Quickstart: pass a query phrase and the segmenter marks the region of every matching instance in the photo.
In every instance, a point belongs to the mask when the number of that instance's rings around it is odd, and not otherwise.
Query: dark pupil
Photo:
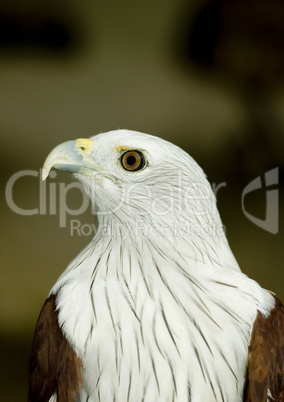
[[[127,159],[127,164],[131,166],[135,164],[136,160],[135,156],[129,156]]]

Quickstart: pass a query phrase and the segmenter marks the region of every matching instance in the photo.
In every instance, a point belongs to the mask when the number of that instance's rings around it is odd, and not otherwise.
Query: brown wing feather
[[[266,319],[259,311],[254,324],[249,348],[248,371],[248,376],[244,402],[264,402],[271,401],[284,402],[284,308],[280,301],[275,296],[275,306],[268,317]]]
[[[51,396],[56,393],[58,402],[69,402],[76,401],[76,396],[80,391],[82,384],[82,362],[63,335],[58,323],[58,313],[56,309],[56,295],[51,295],[46,301],[41,311],[38,321],[34,338],[30,360],[29,377],[29,402],[48,402]]]

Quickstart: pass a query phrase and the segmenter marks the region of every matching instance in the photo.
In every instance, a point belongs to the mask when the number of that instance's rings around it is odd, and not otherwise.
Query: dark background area
[[[59,215],[42,214],[24,216],[12,211],[5,199],[4,191],[9,178],[16,172],[27,169],[38,171],[51,149],[61,142],[118,128],[128,128],[157,135],[181,146],[196,159],[206,173],[211,183],[227,183],[217,194],[218,205],[231,247],[243,271],[266,288],[274,290],[284,302],[283,243],[283,228],[280,221],[283,211],[281,180],[283,176],[284,146],[284,89],[283,85],[284,57],[284,2],[279,0],[162,1],[66,0],[19,1],[3,0],[0,6],[0,122],[1,143],[0,152],[1,174],[1,234],[0,329],[1,376],[0,401],[11,402],[25,400],[27,391],[28,356],[39,311],[51,287],[65,267],[90,240],[91,236],[71,236],[69,216],[66,228],[59,228]],[[242,192],[246,185],[259,176],[264,184],[264,172],[279,167],[279,183],[272,188],[279,192],[279,209],[276,202],[272,209],[278,214],[279,230],[274,234],[255,225],[242,210]],[[13,187],[13,199],[20,208],[30,209],[39,207],[40,179],[32,176],[19,179]],[[244,208],[253,216],[266,219],[266,195],[264,187],[247,195]],[[71,181],[70,176],[58,172],[56,179],[48,179],[47,186]],[[75,190],[68,194],[68,206],[75,208],[80,204],[80,196]],[[92,223],[94,219],[89,210],[80,219],[84,223]]]

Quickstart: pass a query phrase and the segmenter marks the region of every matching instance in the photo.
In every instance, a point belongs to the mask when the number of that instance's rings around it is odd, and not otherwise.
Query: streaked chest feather
[[[188,401],[241,401],[246,371],[247,353],[252,324],[256,312],[257,296],[248,295],[247,289],[240,290],[238,283],[234,285],[226,280],[226,272],[222,272],[222,282],[214,275],[204,270],[197,279],[193,276],[186,273],[181,266],[174,267],[164,261],[148,261],[145,266],[137,260],[123,261],[109,269],[103,260],[96,263],[96,270],[82,270],[79,281],[75,280],[73,275],[66,275],[66,282],[60,291],[59,303],[60,309],[59,320],[69,341],[83,360],[84,368],[84,388],[93,401],[117,402]],[[239,273],[235,273],[235,282],[243,280]]]

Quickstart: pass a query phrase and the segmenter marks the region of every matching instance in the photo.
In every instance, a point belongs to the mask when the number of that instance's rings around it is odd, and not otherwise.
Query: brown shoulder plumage
[[[264,402],[271,401],[284,402],[284,308],[280,301],[275,296],[275,305],[270,314],[266,319],[259,311],[254,324],[249,348],[248,371],[247,383],[244,402]]]
[[[29,377],[29,402],[48,402],[52,395],[57,394],[57,402],[67,402],[76,401],[76,396],[80,391],[82,384],[82,362],[63,335],[58,323],[58,313],[56,309],[56,295],[51,295],[46,301],[41,311],[38,321],[34,338],[30,360]]]

